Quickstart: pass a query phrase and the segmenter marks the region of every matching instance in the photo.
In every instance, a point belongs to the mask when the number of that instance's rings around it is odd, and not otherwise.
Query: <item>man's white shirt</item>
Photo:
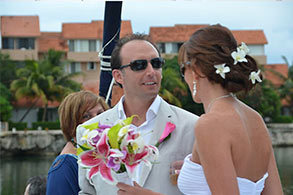
[[[157,116],[162,99],[161,98],[158,94],[157,96],[147,111],[146,116],[146,121],[138,127],[134,126],[136,125],[131,124],[131,126],[135,127],[138,133],[139,132],[143,137],[144,141],[146,144],[150,144],[151,136],[154,130],[155,122],[155,120]],[[119,120],[123,120],[127,118],[125,114],[124,108],[123,105],[124,100],[124,96],[123,96],[118,103],[118,114]],[[137,169],[136,167],[136,172],[134,180],[138,182],[139,180],[141,169],[142,165],[138,165]]]

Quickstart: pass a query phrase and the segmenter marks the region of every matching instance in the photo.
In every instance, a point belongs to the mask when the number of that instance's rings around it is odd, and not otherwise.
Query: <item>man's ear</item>
[[[113,70],[112,71],[112,75],[116,82],[122,84],[123,84],[122,74],[121,70],[115,69]]]

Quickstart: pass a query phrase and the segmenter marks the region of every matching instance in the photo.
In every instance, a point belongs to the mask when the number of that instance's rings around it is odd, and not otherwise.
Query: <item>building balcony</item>
[[[18,61],[31,60],[38,60],[38,51],[36,50],[17,49],[1,49],[0,52],[4,54],[8,54],[10,57],[10,59]]]
[[[252,57],[256,60],[257,64],[262,65],[268,64],[267,63],[267,59],[266,55],[255,55],[251,54]]]
[[[68,52],[67,56],[68,60],[71,60],[77,62],[98,62],[99,60],[98,56],[98,52]]]

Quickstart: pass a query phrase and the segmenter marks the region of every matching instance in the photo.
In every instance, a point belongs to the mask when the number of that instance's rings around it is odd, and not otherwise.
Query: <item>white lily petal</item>
[[[128,125],[123,127],[119,130],[118,135],[118,140],[119,140],[130,131],[130,125]]]
[[[239,46],[239,49],[242,50],[247,54],[249,53],[249,49],[245,43],[243,42],[241,42],[241,46]]]
[[[217,74],[221,74],[220,75],[224,80],[225,78],[225,73],[226,73],[230,72],[230,68],[229,67],[225,67],[226,64],[225,63],[223,64],[215,65],[213,66],[217,69],[216,72]]]
[[[261,77],[257,77],[256,79],[258,82],[262,82],[263,81],[259,78]]]
[[[224,67],[223,72],[226,73],[230,72],[230,68],[228,67]]]
[[[246,57],[245,59],[246,53],[245,51],[238,48],[237,47],[237,51],[233,51],[231,54],[231,55],[234,60],[234,65],[235,65],[239,62],[247,62],[247,61]]]
[[[220,75],[224,80],[225,78],[225,73],[220,73]]]
[[[246,58],[242,58],[237,61],[239,62],[248,62]]]
[[[91,130],[86,129],[83,133],[81,138],[81,142],[85,143],[86,142],[87,142],[88,135],[90,131]]]
[[[258,82],[262,82],[262,81],[259,76],[260,72],[260,70],[256,71],[258,72],[253,71],[250,73],[249,80],[251,80],[253,85],[254,84],[255,84],[256,79]]]
[[[128,143],[130,143],[135,154],[137,153],[141,153],[143,151],[145,144],[143,139],[140,135],[139,137],[133,140],[129,140]]]

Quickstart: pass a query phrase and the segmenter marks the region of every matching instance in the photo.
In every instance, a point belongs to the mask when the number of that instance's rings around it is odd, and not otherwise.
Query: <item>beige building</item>
[[[66,67],[66,72],[70,73],[79,72],[83,73],[73,79],[83,84],[83,89],[92,91],[97,94],[99,90],[100,72],[100,60],[98,57],[98,52],[102,49],[103,33],[103,21],[92,21],[89,23],[62,23],[62,32],[40,32],[40,24],[38,16],[1,16],[0,33],[0,52],[8,54],[12,60],[17,61],[21,63],[28,59],[39,60],[50,49],[52,49],[65,52],[65,58],[70,62]],[[12,121],[19,121],[20,117],[22,116],[29,106],[33,104],[32,100],[20,99],[15,105],[13,113]],[[131,21],[122,21],[121,28],[120,37],[126,36],[128,34],[132,34],[132,30]],[[25,121],[35,122],[37,119],[38,108],[42,106],[42,101],[39,101],[36,106],[37,108],[32,110],[27,117]],[[49,102],[49,107],[48,112],[49,116],[49,120],[56,120],[57,118],[56,112],[57,102]],[[121,96],[121,90],[117,94],[115,101]]]
[[[98,54],[102,47],[103,33],[103,21],[92,21],[89,23],[62,23],[62,32],[40,32],[40,24],[38,16],[1,16],[0,23],[0,52],[9,54],[11,59],[17,61],[21,62],[27,59],[32,59],[37,60],[42,58],[43,54],[52,49],[65,52],[65,58],[71,62],[66,67],[66,73],[80,72],[84,73],[74,79],[82,84],[84,89],[92,91],[98,95],[99,87],[100,61]],[[208,24],[194,25],[186,25],[176,24],[175,26],[163,27],[150,27],[149,35],[158,46],[164,57],[169,58],[177,54],[180,46],[189,39],[190,35],[198,29],[209,25]],[[250,50],[250,54],[256,59],[259,64],[267,64],[264,46],[268,43],[263,30],[231,30],[238,43],[245,42],[248,46]],[[27,108],[33,103],[27,100],[19,100],[13,114],[12,121],[18,121]],[[130,20],[122,21],[120,38],[132,33],[132,26]],[[56,120],[56,108],[59,104],[55,102],[51,102],[49,106],[52,110],[52,116],[49,120]],[[114,92],[112,100],[112,106],[118,101],[123,92],[121,89]],[[36,122],[38,109],[34,109],[26,121]],[[285,66],[279,65],[267,65],[278,69],[282,68],[282,74],[286,74]],[[266,77],[275,81],[272,75],[267,74]],[[37,107],[42,107],[42,102],[39,102]]]
[[[207,24],[197,25],[186,25],[176,24],[175,26],[167,27],[150,27],[150,31],[149,35],[151,36],[153,41],[157,44],[160,50],[166,57],[171,56],[177,55],[179,49],[183,42],[187,41],[192,34],[197,30],[203,27],[208,26]],[[263,30],[231,30],[238,43],[245,42],[250,50],[250,55],[254,57],[259,64],[267,64],[264,46],[268,43]]]

